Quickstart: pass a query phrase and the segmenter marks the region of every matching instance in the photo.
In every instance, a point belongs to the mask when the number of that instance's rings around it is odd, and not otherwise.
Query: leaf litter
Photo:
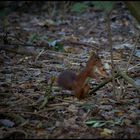
[[[139,95],[135,89],[131,85],[127,84],[122,87],[118,88],[118,90],[122,95],[118,97],[118,101],[115,100],[113,96],[111,83],[109,83],[94,94],[83,100],[79,101],[72,96],[71,92],[64,90],[57,86],[56,79],[60,72],[66,69],[71,69],[76,72],[85,66],[86,62],[91,51],[98,47],[100,56],[102,56],[106,69],[110,70],[110,59],[107,36],[104,15],[104,11],[97,11],[91,12],[87,10],[86,12],[75,14],[70,13],[66,15],[58,15],[56,19],[51,19],[43,13],[38,13],[34,14],[31,12],[27,13],[21,12],[11,12],[4,23],[8,32],[7,39],[8,43],[17,46],[19,43],[25,46],[18,46],[23,48],[23,54],[20,54],[8,51],[1,51],[0,62],[0,88],[1,92],[0,107],[0,138],[82,138],[140,138],[140,112]],[[137,29],[134,27],[138,26],[132,17],[124,7],[123,2],[120,6],[116,7],[112,16],[112,30],[115,64],[119,66],[123,69],[127,62],[133,45],[135,41]],[[139,47],[136,51],[131,67],[139,64]],[[136,78],[136,82],[139,86],[139,81],[140,75],[138,75],[140,68],[136,67],[131,70],[133,76],[137,75]],[[94,88],[96,81],[92,80],[91,83]],[[129,16],[125,20],[125,24],[122,16]],[[29,44],[31,45],[29,54],[27,48]],[[36,52],[35,53],[30,54],[30,52]],[[119,78],[118,83],[121,81]]]

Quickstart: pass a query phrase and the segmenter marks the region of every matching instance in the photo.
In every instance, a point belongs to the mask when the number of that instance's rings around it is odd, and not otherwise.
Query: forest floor
[[[140,95],[137,90],[133,86],[123,79],[116,78],[116,95],[113,94],[113,87],[111,81],[98,90],[93,94],[82,100],[79,100],[72,96],[70,91],[62,90],[57,84],[56,80],[58,75],[65,69],[71,69],[76,72],[80,71],[85,65],[92,51],[97,51],[103,62],[106,66],[107,72],[111,74],[111,61],[107,27],[106,28],[105,11],[91,9],[81,13],[76,13],[70,12],[66,14],[63,12],[55,17],[51,17],[45,12],[32,12],[32,9],[38,7],[30,7],[31,12],[18,11],[12,12],[5,18],[0,18],[0,23],[1,38],[0,42],[1,46],[0,55],[0,138],[47,138],[45,139],[54,138],[69,138],[67,139],[74,138],[78,139],[83,138],[87,139],[92,138],[140,138]],[[139,31],[140,31],[139,25],[122,3],[118,3],[114,9],[110,18],[111,23],[113,47],[113,53],[115,66],[122,70],[125,70],[131,53],[137,41]],[[140,42],[138,42],[138,46],[133,54],[133,58],[129,66],[129,70],[128,75],[135,80],[136,84],[140,85],[140,69],[139,65],[140,55]],[[98,82],[91,78],[90,84],[93,89],[95,87],[101,82],[106,79],[102,79]]]

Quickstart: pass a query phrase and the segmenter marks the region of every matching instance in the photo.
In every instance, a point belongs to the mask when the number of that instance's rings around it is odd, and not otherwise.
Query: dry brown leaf
[[[109,138],[110,137],[111,137],[114,132],[114,131],[110,129],[104,128],[102,132],[101,130],[101,134],[100,132],[101,136]]]

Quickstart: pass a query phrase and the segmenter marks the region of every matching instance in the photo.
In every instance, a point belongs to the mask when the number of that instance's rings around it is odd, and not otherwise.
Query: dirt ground
[[[104,64],[106,64],[106,71],[111,74],[111,60],[107,29],[106,24],[105,11],[91,8],[82,13],[66,12],[59,9],[56,15],[49,15],[41,6],[40,2],[39,4],[32,4],[29,6],[26,4],[14,11],[12,11],[5,17],[0,17],[0,39],[1,48],[0,53],[0,138],[28,138],[39,139],[43,138],[50,139],[54,138],[58,139],[63,138],[73,139],[108,138],[131,138],[140,138],[140,95],[134,86],[123,79],[119,78],[116,78],[116,94],[113,93],[113,89],[112,82],[107,83],[93,94],[82,100],[79,100],[74,97],[70,91],[61,89],[57,84],[57,77],[64,69],[71,69],[76,72],[80,71],[85,65],[92,51],[98,50],[98,53]],[[140,30],[139,25],[122,2],[118,2],[115,7],[110,18],[111,23],[113,47],[113,53],[115,66],[124,71],[134,47],[137,41],[138,46],[135,50],[132,61],[130,63],[128,75],[136,81],[136,83],[140,85],[140,69],[139,65],[140,55],[140,43],[137,39]],[[106,79],[100,79],[99,83],[94,79],[90,80],[91,89],[95,87]]]

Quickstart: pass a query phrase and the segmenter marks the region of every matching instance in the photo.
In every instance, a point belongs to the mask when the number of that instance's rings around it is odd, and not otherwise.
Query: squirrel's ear
[[[96,54],[99,58],[99,51],[97,49]]]
[[[96,52],[95,51],[91,51],[90,56],[96,56]]]
[[[97,51],[95,52],[94,50],[92,53],[92,56],[95,56],[93,57],[99,59],[99,56]]]

